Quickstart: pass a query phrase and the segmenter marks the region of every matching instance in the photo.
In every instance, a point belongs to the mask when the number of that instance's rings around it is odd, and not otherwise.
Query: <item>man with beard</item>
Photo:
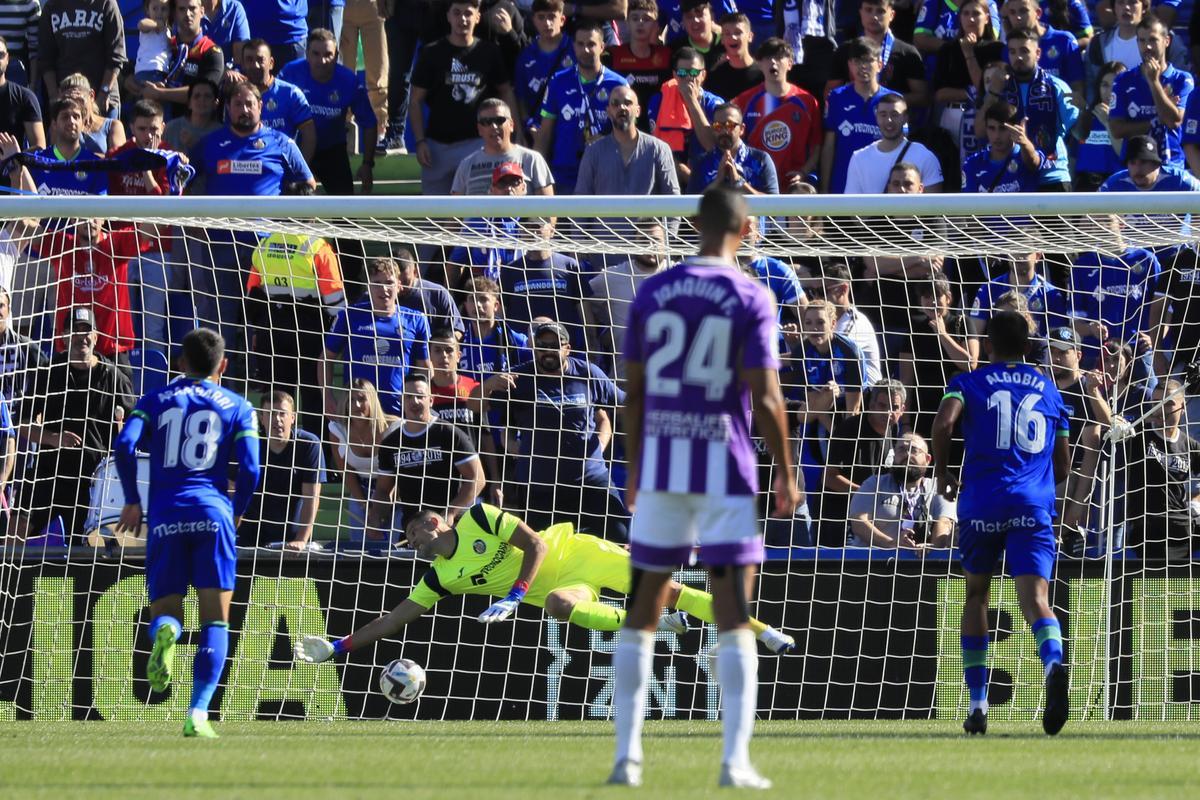
[[[937,157],[922,144],[910,141],[905,134],[909,119],[907,103],[900,94],[889,94],[880,99],[875,108],[875,117],[881,133],[880,139],[854,153],[850,158],[845,189],[845,194],[862,194],[885,193],[888,187],[891,169],[898,163],[911,163],[919,168],[924,193],[938,193],[942,192],[943,174]]]
[[[139,89],[143,98],[157,102],[165,106],[169,117],[188,116],[189,88],[200,81],[209,81],[219,86],[225,71],[226,54],[203,32],[205,14],[202,0],[177,0],[174,4],[175,40],[177,55],[183,55],[183,60],[168,87],[165,83],[148,82],[138,87],[135,80],[127,79],[124,87],[134,93]]]
[[[484,382],[484,393],[505,418],[509,441],[519,437],[516,450],[510,443],[509,452],[519,453],[517,484],[528,485],[528,520],[533,527],[543,528],[557,521],[572,521],[577,530],[587,530],[612,540],[625,541],[629,515],[613,487],[605,453],[610,446],[614,428],[615,407],[625,396],[605,373],[594,364],[572,355],[568,331],[558,322],[543,322],[534,328],[534,359],[502,377]]]
[[[613,132],[594,141],[583,152],[575,194],[618,195],[656,195],[679,194],[679,187],[671,148],[666,142],[638,130],[636,122],[641,112],[637,95],[632,87],[618,85],[609,95],[606,111]]]
[[[895,445],[893,462],[889,471],[868,477],[851,498],[849,512],[852,544],[860,546],[899,548],[946,547],[951,545],[956,518],[955,502],[938,495],[933,479],[927,475],[931,459],[926,440],[915,433],[907,433]]]
[[[715,110],[711,127],[716,135],[716,147],[702,156],[692,173],[688,186],[688,194],[700,194],[710,188],[724,187],[739,190],[749,194],[779,194],[779,186],[775,165],[766,152],[747,146],[742,139],[744,128],[742,109],[732,103],[725,103]]]
[[[477,111],[476,123],[482,139],[482,148],[465,158],[459,165],[455,173],[451,189],[452,195],[485,195],[490,193],[494,183],[494,176],[497,169],[507,163],[519,164],[529,194],[554,195],[554,178],[544,157],[538,151],[516,144],[513,140],[515,122],[512,111],[504,101],[497,98],[488,98],[481,102]]]
[[[269,45],[261,39],[253,39],[245,45],[242,55],[241,73],[228,72],[225,79],[233,84],[240,79],[252,83],[261,93],[264,111],[261,120],[264,125],[282,132],[290,138],[298,138],[300,149],[307,163],[316,152],[317,140],[316,128],[308,101],[302,91],[292,83],[276,78],[273,74],[275,65]]]
[[[316,183],[296,143],[281,133],[261,124],[262,96],[257,86],[242,82],[232,89],[227,104],[230,123],[202,139],[190,160],[197,171],[197,179],[203,178],[203,193],[215,196],[259,197],[281,195],[284,184],[299,183],[316,189]],[[243,377],[245,366],[232,361],[244,345],[242,312],[243,266],[259,243],[256,235],[218,230],[195,232],[181,241],[187,243],[185,262],[189,265],[196,315],[201,323],[220,332],[229,348],[231,376]]]
[[[91,477],[101,460],[108,456],[123,419],[133,406],[132,386],[128,377],[111,362],[96,354],[97,334],[95,317],[90,308],[80,306],[71,311],[68,349],[55,356],[48,371],[39,371],[32,391],[21,404],[21,436],[39,447],[30,498],[21,503],[21,511],[12,524],[17,537],[23,540],[28,533],[39,534],[56,516],[61,517],[67,534],[79,534],[87,507]]]

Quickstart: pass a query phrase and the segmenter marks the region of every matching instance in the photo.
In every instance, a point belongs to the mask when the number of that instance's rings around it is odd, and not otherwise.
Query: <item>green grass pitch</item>
[[[11,723],[0,726],[0,796],[16,798],[275,798],[516,798],[520,800],[641,797],[657,800],[729,795],[715,788],[721,741],[718,723],[673,721],[647,723],[645,784],[639,791],[604,786],[613,746],[611,725],[602,722],[508,723],[478,722],[262,722],[218,724],[219,741],[184,740],[176,723]],[[1072,723],[1055,739],[1045,737],[1036,723],[994,723],[988,736],[966,739],[955,722],[759,722],[752,748],[757,766],[777,784],[770,796],[805,798],[869,798],[873,800],[987,798],[1179,798],[1200,796],[1200,730],[1195,723]]]

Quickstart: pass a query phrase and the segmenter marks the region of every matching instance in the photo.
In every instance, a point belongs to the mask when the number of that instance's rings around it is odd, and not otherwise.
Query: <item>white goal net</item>
[[[13,198],[0,205],[0,391],[3,401],[0,579],[0,720],[182,718],[198,621],[189,595],[174,690],[159,695],[149,688],[144,539],[112,533],[123,499],[110,454],[113,439],[137,398],[174,378],[181,337],[199,323],[225,334],[230,362],[225,383],[259,407],[265,479],[240,531],[230,659],[212,708],[223,718],[608,718],[616,633],[581,630],[525,605],[511,625],[479,625],[484,597],[447,597],[395,638],[321,665],[293,665],[292,648],[301,634],[344,636],[403,600],[429,566],[404,545],[402,523],[417,510],[479,499],[543,527],[562,521],[617,542],[626,540],[621,347],[629,303],[641,279],[695,251],[694,198]],[[965,587],[955,553],[955,510],[923,489],[931,422],[948,380],[987,359],[980,332],[994,307],[1025,311],[1040,332],[1029,357],[1059,384],[1071,413],[1072,477],[1058,488],[1060,553],[1051,599],[1063,625],[1075,718],[1158,719],[1200,717],[1200,537],[1192,534],[1200,520],[1200,403],[1161,400],[1200,354],[1200,269],[1194,195],[1136,195],[750,197],[755,220],[739,265],[768,285],[777,300],[790,431],[806,504],[793,520],[763,519],[768,549],[753,613],[798,640],[794,653],[762,656],[759,713],[766,718],[961,718],[967,707],[958,634]],[[1040,710],[1042,667],[1010,580],[997,577],[992,597],[991,716],[1032,719]],[[708,658],[716,633],[696,621],[687,635],[660,633],[649,706],[654,716],[716,718],[717,693]],[[430,681],[418,703],[393,707],[378,693],[378,670],[401,655],[423,664]],[[1131,437],[1114,444],[1106,433],[1149,412]],[[704,588],[699,566],[680,572],[682,582]],[[403,381],[416,370],[431,374],[431,388]],[[434,436],[431,417],[455,425],[453,434]],[[773,464],[762,454],[761,485],[769,488]]]

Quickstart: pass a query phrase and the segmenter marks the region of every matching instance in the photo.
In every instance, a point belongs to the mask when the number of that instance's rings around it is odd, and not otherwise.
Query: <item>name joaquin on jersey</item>
[[[682,297],[694,298],[708,301],[718,306],[721,312],[730,316],[738,305],[738,299],[720,285],[713,283],[701,278],[689,277],[666,284],[652,293],[653,300],[661,307],[673,300]]]

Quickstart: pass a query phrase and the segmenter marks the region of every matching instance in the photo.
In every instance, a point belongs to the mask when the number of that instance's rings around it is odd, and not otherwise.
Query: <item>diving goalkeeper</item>
[[[479,504],[463,514],[453,529],[440,514],[427,510],[418,513],[406,526],[408,541],[422,558],[432,558],[432,566],[397,608],[346,637],[331,642],[320,636],[304,636],[295,648],[297,661],[316,664],[396,634],[405,625],[414,621],[444,596],[464,594],[504,595],[477,618],[482,622],[491,624],[509,618],[521,602],[543,608],[551,617],[590,629],[615,632],[621,628],[626,612],[599,601],[601,588],[627,594],[630,590],[629,553],[621,546],[590,535],[575,532],[570,523],[559,523],[537,533],[516,517],[491,505]],[[662,618],[658,629],[683,634],[687,629],[689,613],[708,623],[714,620],[710,594],[671,581],[666,602],[673,611]],[[783,654],[795,646],[793,638],[751,617],[749,625],[759,639],[772,653]]]

